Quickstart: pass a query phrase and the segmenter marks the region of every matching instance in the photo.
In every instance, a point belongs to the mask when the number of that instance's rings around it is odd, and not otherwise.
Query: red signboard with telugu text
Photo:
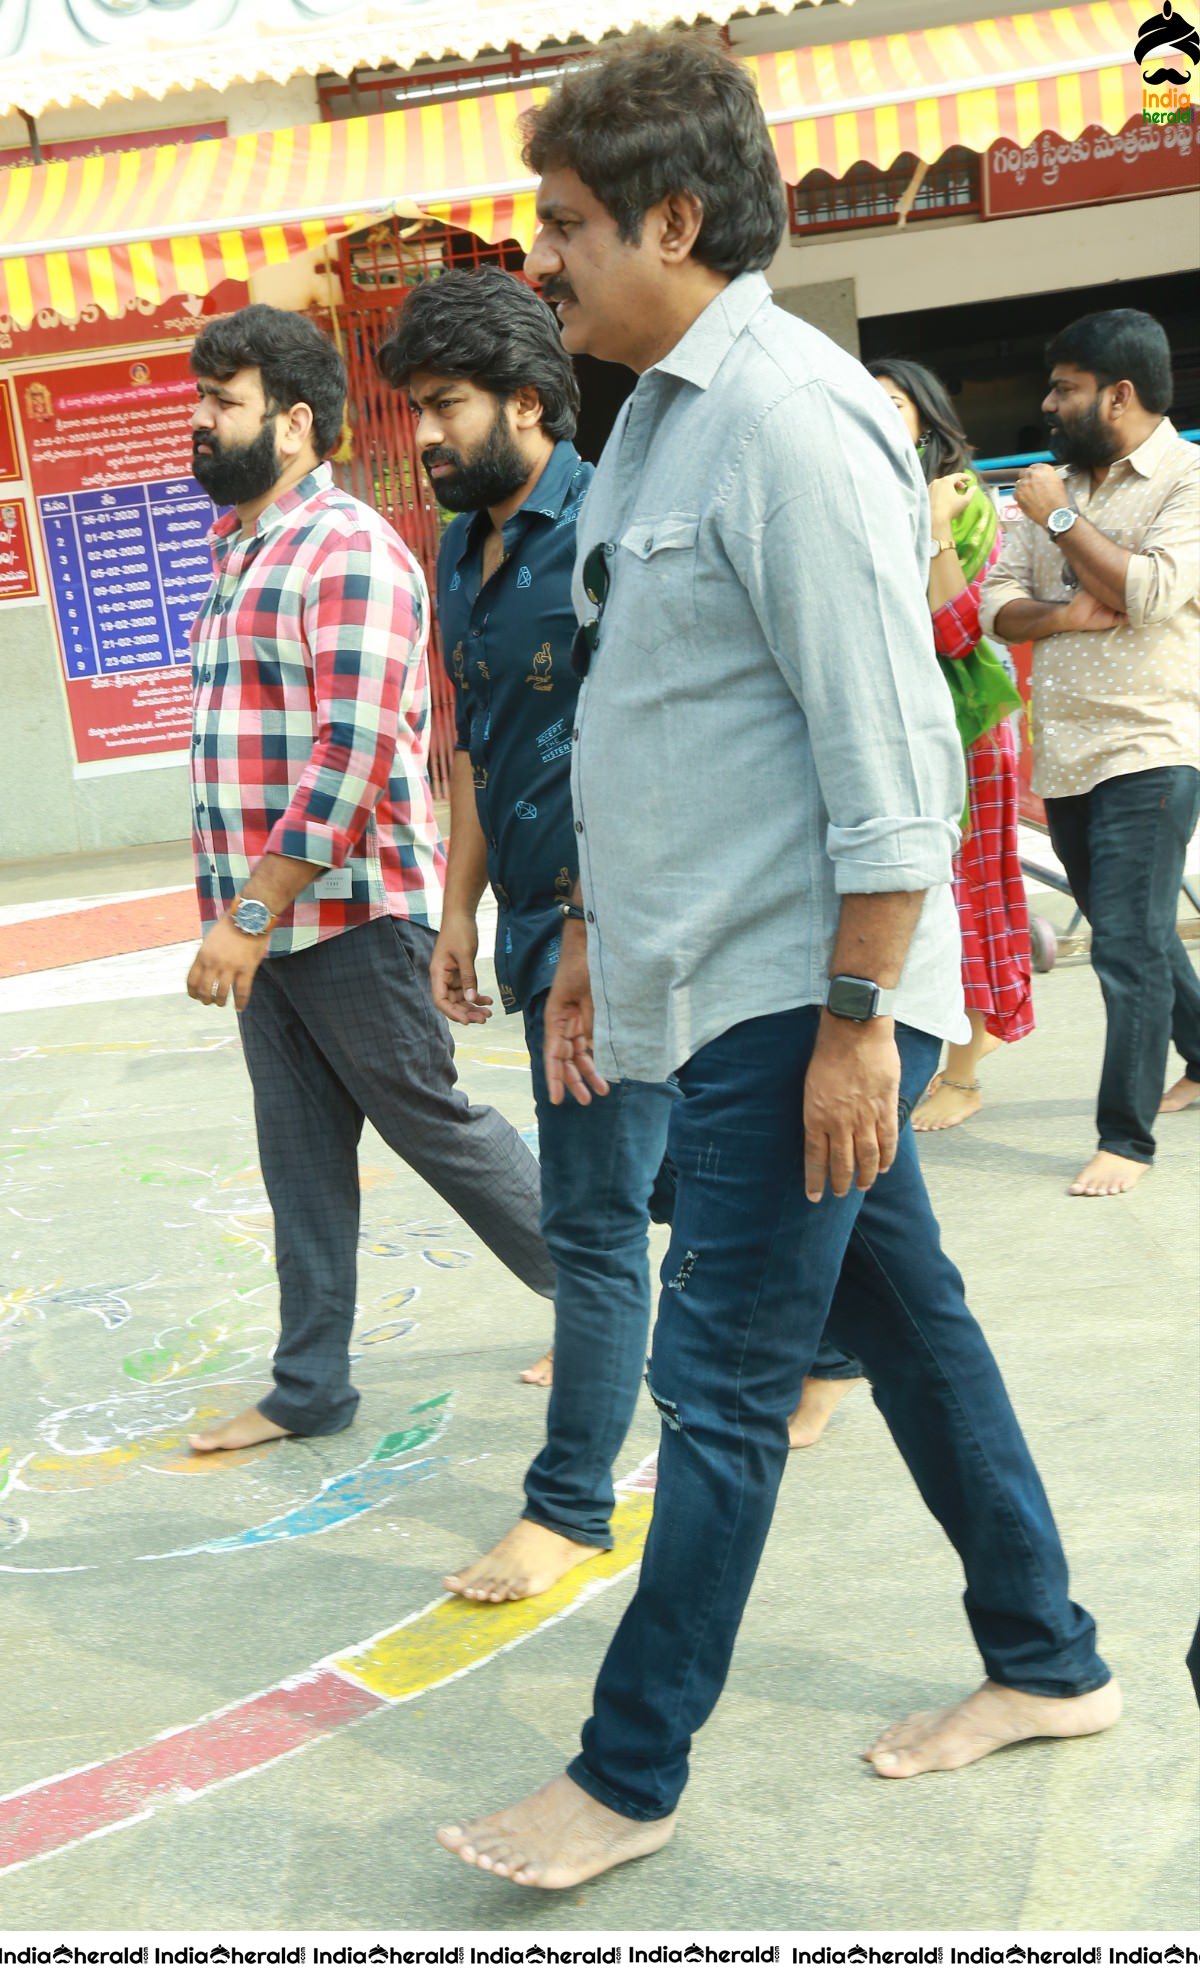
[[[15,427],[10,389],[6,381],[0,377],[0,482],[20,479],[20,470]]]
[[[41,530],[78,761],[82,764],[143,757],[186,748],[190,739],[190,624],[211,583],[211,560],[206,540],[215,510],[191,475],[189,410],[196,394],[185,347],[168,352],[21,372],[14,381]]]
[[[1127,200],[1200,187],[1200,127],[1189,123],[1163,126],[1146,124],[1138,117],[1117,134],[1091,126],[1072,141],[1045,130],[1027,147],[1002,139],[989,149],[983,161],[983,217],[990,219]]]
[[[37,598],[39,591],[30,538],[27,506],[22,498],[0,494],[0,602]]]

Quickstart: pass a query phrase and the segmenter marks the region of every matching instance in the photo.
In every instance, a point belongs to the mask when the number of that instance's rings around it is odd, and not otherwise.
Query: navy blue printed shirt
[[[479,820],[486,840],[488,876],[499,906],[495,964],[501,998],[507,1012],[519,1010],[550,985],[558,958],[562,925],[557,903],[570,897],[578,873],[570,789],[570,762],[579,682],[569,662],[577,622],[571,596],[577,517],[594,472],[569,441],[560,441],[526,502],[502,527],[504,561],[481,589],[482,551],[491,526],[486,512],[456,516],[444,535],[438,559],[437,590],[443,648],[456,695],[457,746],[471,757]]]

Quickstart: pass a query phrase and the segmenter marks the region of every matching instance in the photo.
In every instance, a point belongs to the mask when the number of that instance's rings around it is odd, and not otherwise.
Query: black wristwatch
[[[888,1016],[893,1013],[897,990],[881,988],[874,980],[848,975],[837,975],[830,978],[825,1005],[831,1014],[861,1023],[880,1016]]]
[[[582,906],[572,901],[560,901],[557,908],[564,920],[571,920],[586,921],[586,915]]]

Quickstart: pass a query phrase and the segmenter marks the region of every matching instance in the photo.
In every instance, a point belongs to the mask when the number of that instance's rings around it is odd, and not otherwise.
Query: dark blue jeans
[[[627,1434],[640,1390],[650,1309],[647,1227],[651,1201],[664,1155],[674,1091],[666,1086],[623,1081],[586,1107],[567,1097],[559,1107],[549,1104],[542,1056],[544,994],[524,1012],[540,1140],[543,1233],[556,1269],[554,1359],[545,1444],[526,1475],[526,1517],[580,1543],[611,1547],[612,1468]]]
[[[1051,842],[1066,872],[1074,897],[1092,927],[1091,959],[1105,998],[1107,1030],[1097,1109],[1099,1148],[1149,1165],[1155,1152],[1154,1122],[1164,1085],[1169,1042],[1173,1039],[1191,1079],[1200,1081],[1200,982],[1177,932],[1177,913],[1188,845],[1200,817],[1200,771],[1186,765],[1112,777],[1081,796],[1049,798],[1044,801]]]
[[[920,1491],[963,1559],[967,1616],[989,1676],[1007,1686],[1050,1697],[1083,1694],[1107,1681],[1091,1617],[1069,1598],[1066,1563],[1045,1494],[987,1344],[965,1304],[961,1276],[944,1254],[907,1125],[893,1167],[868,1193],[809,1204],[803,1188],[803,1086],[820,1012],[803,1008],[743,1023],[697,1053],[681,1072],[669,1140],[679,1188],[648,1377],[663,1419],[655,1509],[639,1583],[599,1674],[593,1709],[570,1774],[585,1791],[624,1815],[649,1820],[669,1814],[685,1788],[689,1743],[718,1700],[769,1525],[787,1454],[787,1422],[827,1320],[832,1341],[864,1363],[879,1407]],[[937,1040],[900,1027],[903,1106],[911,1107],[937,1066]]]

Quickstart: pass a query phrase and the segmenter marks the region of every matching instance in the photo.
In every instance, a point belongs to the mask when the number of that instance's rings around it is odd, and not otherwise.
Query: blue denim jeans
[[[864,1363],[878,1406],[929,1508],[940,1521],[965,1566],[967,1616],[990,1678],[1047,1697],[1083,1694],[1107,1681],[1090,1616],[1069,1598],[1066,1563],[1044,1491],[981,1329],[965,1305],[961,1276],[944,1254],[907,1124],[893,1168],[866,1193],[808,1203],[803,1186],[803,1087],[820,1011],[805,1007],[743,1023],[701,1050],[684,1066],[669,1138],[679,1188],[648,1377],[663,1420],[655,1508],[638,1587],[599,1673],[593,1710],[570,1774],[585,1791],[624,1815],[648,1821],[670,1813],[685,1787],[690,1740],[717,1703],[765,1540],[787,1454],[787,1422],[827,1321],[832,1342]],[[936,1068],[938,1041],[899,1027],[904,1117]]]
[[[640,1389],[651,1307],[646,1226],[663,1159],[674,1092],[669,1086],[623,1081],[585,1107],[568,1096],[559,1107],[549,1104],[542,1056],[544,994],[524,1011],[540,1140],[543,1233],[556,1270],[554,1364],[545,1444],[525,1476],[526,1517],[580,1543],[611,1547],[612,1467],[626,1438]]]
[[[1112,777],[1081,796],[1045,799],[1050,840],[1066,871],[1076,902],[1092,926],[1091,960],[1106,1002],[1107,1030],[1097,1107],[1098,1143],[1102,1149],[1149,1165],[1155,1152],[1154,1121],[1164,1088],[1169,1041],[1174,1040],[1190,1078],[1200,1081],[1200,981],[1177,932],[1177,913],[1188,845],[1200,815],[1200,770],[1182,765]]]

